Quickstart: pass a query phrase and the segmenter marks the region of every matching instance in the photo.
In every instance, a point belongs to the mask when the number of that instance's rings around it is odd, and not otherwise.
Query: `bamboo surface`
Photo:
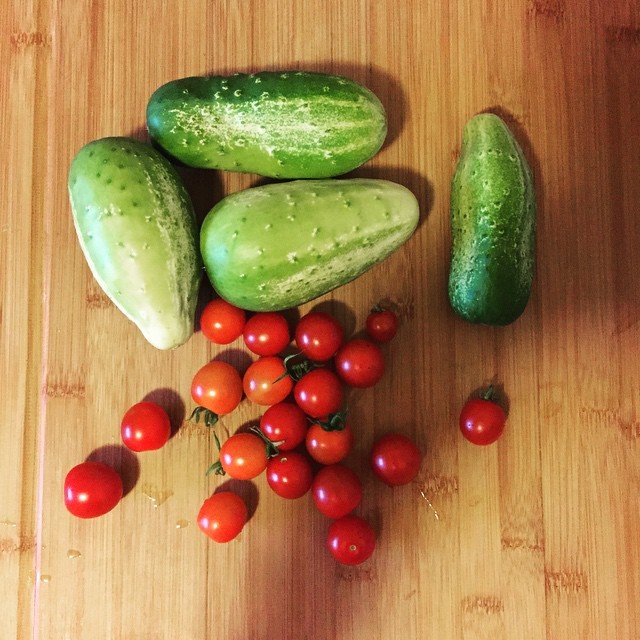
[[[475,640],[640,639],[640,457],[640,274],[638,207],[640,200],[640,7],[635,1],[575,2],[568,0],[443,1],[395,0],[222,1],[11,0],[0,7],[0,127],[4,150],[0,180],[0,342],[3,389],[0,405],[0,638],[51,640]],[[195,524],[200,503],[225,480],[203,474],[216,455],[212,434],[189,421],[191,376],[220,351],[199,333],[173,352],[157,352],[109,301],[92,278],[75,237],[66,186],[69,163],[82,144],[107,135],[131,135],[145,141],[144,113],[148,97],[160,84],[182,76],[293,68],[339,73],[365,84],[377,94],[389,112],[389,139],[378,155],[354,174],[390,178],[414,190],[423,214],[418,231],[398,252],[355,281],[300,309],[301,314],[322,301],[355,333],[374,301],[391,300],[401,312],[401,331],[386,349],[387,372],[376,388],[351,393],[349,400],[357,444],[347,463],[364,479],[364,497],[357,513],[371,520],[379,534],[376,552],[368,562],[352,569],[335,563],[323,547],[328,523],[309,498],[286,502],[272,493],[263,477],[237,487],[254,513],[238,539],[224,546],[208,541]],[[492,109],[509,121],[534,170],[538,204],[537,270],[530,304],[521,319],[503,328],[473,326],[454,316],[446,295],[450,242],[448,205],[450,182],[467,118]],[[125,478],[126,495],[116,509],[100,519],[81,521],[63,507],[62,482],[68,469],[89,457],[114,464]],[[425,455],[417,482],[392,490],[375,481],[365,462],[373,439],[391,429],[414,437]],[[458,432],[457,416],[468,394],[493,381],[510,403],[507,429],[497,444],[483,448],[468,444]],[[169,409],[177,433],[161,451],[134,455],[122,448],[118,422],[128,406],[148,396]],[[256,176],[182,169],[200,219],[224,195],[256,183]],[[222,436],[260,416],[246,401],[218,427]],[[240,339],[226,356],[241,368],[248,363]]]

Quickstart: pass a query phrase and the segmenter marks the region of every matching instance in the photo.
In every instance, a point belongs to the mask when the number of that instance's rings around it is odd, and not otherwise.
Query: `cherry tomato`
[[[340,464],[332,464],[320,469],[313,480],[311,491],[314,504],[321,513],[330,519],[338,519],[352,512],[360,504],[363,493],[363,489],[361,481],[357,474],[350,469]]]
[[[214,360],[203,366],[195,375],[192,381],[191,392],[193,400],[201,406],[219,415],[230,413],[237,407],[241,400],[243,391],[242,380],[238,371],[234,366],[225,362]]]
[[[310,456],[317,462],[321,464],[329,465],[337,463],[343,460],[350,452],[352,448],[354,439],[352,429],[348,423],[342,430],[326,430],[321,425],[313,424],[308,428],[305,440],[306,448]]]
[[[459,422],[461,432],[466,439],[476,445],[489,445],[496,441],[503,432],[506,420],[506,415],[502,407],[492,399],[492,390],[488,391],[486,397],[472,398],[466,402],[461,412]]]
[[[294,385],[294,398],[299,407],[309,416],[315,418],[321,418],[341,410],[344,394],[341,382],[337,375],[328,369],[320,368],[309,371]]]
[[[293,449],[304,441],[308,428],[307,417],[297,404],[290,402],[280,402],[269,407],[262,416],[260,420],[260,429],[269,440],[279,443],[277,448],[281,451],[288,451]]]
[[[353,338],[347,342],[340,348],[335,357],[336,370],[341,379],[351,387],[362,388],[373,387],[382,377],[385,370],[384,356],[380,348],[370,340],[362,338]]]
[[[370,464],[375,475],[390,487],[404,485],[410,483],[417,475],[421,466],[422,456],[416,444],[409,438],[401,434],[391,433],[383,436],[374,443],[370,456]]]
[[[222,299],[218,298],[210,301],[204,308],[200,317],[200,327],[202,332],[208,340],[216,344],[223,345],[229,344],[238,338],[243,332],[246,320],[246,312]]]
[[[123,494],[123,486],[121,477],[113,468],[103,463],[92,461],[88,461],[78,464],[67,473],[64,483],[64,498],[65,506],[72,515],[81,518],[92,518],[101,516],[112,510],[119,502]]]
[[[230,491],[220,491],[212,495],[204,501],[199,511],[197,520],[200,530],[213,540],[220,543],[228,542],[236,537],[242,531],[248,516],[246,504],[240,496]]]
[[[220,451],[220,463],[226,474],[235,479],[244,480],[255,478],[265,470],[268,461],[266,444],[262,438],[251,433],[241,432],[230,436],[222,445]]]
[[[375,532],[369,523],[361,517],[353,515],[349,515],[334,521],[330,526],[327,538],[327,545],[331,554],[339,563],[347,565],[358,565],[370,558],[376,547],[376,536]]]
[[[278,495],[286,499],[298,499],[308,492],[313,481],[313,473],[311,464],[305,456],[297,452],[289,451],[280,453],[268,461],[266,471],[267,481],[272,490]]]
[[[298,347],[307,358],[314,361],[322,362],[332,358],[344,341],[344,329],[338,320],[330,314],[318,311],[312,311],[301,318],[298,322],[295,329],[295,340]]]
[[[171,434],[171,427],[170,420],[165,410],[156,403],[149,401],[142,401],[129,408],[124,415],[121,421],[121,436],[124,444],[132,451],[140,452],[160,449],[168,440]]]
[[[288,323],[284,315],[276,312],[259,312],[249,318],[246,323],[243,332],[244,341],[249,350],[258,355],[263,356],[274,356],[283,351],[290,341],[290,335]]]
[[[397,315],[391,309],[375,309],[368,314],[365,323],[365,328],[368,335],[374,340],[378,342],[388,342],[394,338],[397,332],[399,323]]]
[[[277,356],[264,356],[250,364],[243,377],[243,386],[246,396],[254,403],[260,405],[273,405],[285,400],[293,388],[293,381],[287,373],[283,359]]]

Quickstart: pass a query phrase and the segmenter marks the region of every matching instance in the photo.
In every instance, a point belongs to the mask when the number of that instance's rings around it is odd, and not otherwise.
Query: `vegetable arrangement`
[[[162,86],[151,96],[147,108],[147,128],[155,147],[129,138],[111,137],[87,143],[71,162],[68,185],[73,220],[81,247],[94,278],[113,302],[157,349],[175,349],[194,334],[196,301],[204,270],[216,294],[199,316],[200,331],[212,344],[229,345],[240,338],[253,360],[244,372],[217,358],[202,365],[192,377],[193,420],[211,428],[245,400],[262,408],[258,426],[231,434],[222,444],[215,434],[220,456],[208,471],[244,480],[265,476],[267,486],[283,499],[300,499],[308,493],[318,511],[331,520],[326,537],[327,549],[339,563],[358,564],[370,558],[376,546],[376,531],[356,512],[364,492],[362,478],[344,463],[363,429],[353,421],[344,402],[348,388],[372,389],[385,374],[385,347],[399,331],[398,314],[378,305],[368,313],[361,337],[347,337],[339,319],[325,312],[309,311],[291,329],[282,311],[299,306],[352,281],[399,249],[416,232],[420,207],[414,194],[402,185],[382,179],[338,178],[372,158],[384,143],[387,127],[385,108],[371,91],[347,78],[318,73],[285,71],[179,79]],[[452,310],[465,321],[500,326],[516,321],[527,305],[533,280],[536,221],[535,197],[531,171],[520,146],[504,121],[491,113],[472,117],[464,128],[461,155],[452,180],[450,207],[452,245],[448,293]],[[212,208],[198,231],[190,197],[172,163],[176,160],[193,167],[247,172],[288,181],[256,187],[228,195]],[[69,512],[80,518],[98,517],[114,509],[123,493],[121,477],[107,465],[87,461],[72,468],[65,479],[64,500]],[[410,484],[419,473],[423,453],[405,434],[389,433],[372,444],[369,462],[373,477],[391,488]],[[135,453],[161,449],[171,437],[171,424],[164,408],[144,400],[127,409],[120,424],[122,442]],[[197,519],[200,529],[215,542],[226,543],[238,537],[249,516],[243,499],[229,490],[215,492],[202,503]],[[502,435],[507,415],[491,390],[464,403],[458,421],[462,435],[472,444],[489,445]],[[296,353],[284,355],[294,344]]]

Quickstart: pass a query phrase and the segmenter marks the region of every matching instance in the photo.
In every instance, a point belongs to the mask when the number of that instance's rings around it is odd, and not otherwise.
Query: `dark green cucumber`
[[[451,304],[456,313],[469,322],[493,325],[506,325],[517,319],[523,312],[529,300],[534,272],[536,223],[536,204],[532,173],[520,146],[504,121],[494,114],[484,113],[475,116],[468,121],[463,132],[461,154],[452,180],[450,206],[452,250],[448,289]]]
[[[147,127],[152,140],[177,160],[189,166],[252,173],[277,178],[321,178],[341,175],[356,168],[374,156],[383,144],[387,130],[385,110],[377,97],[370,90],[350,79],[339,76],[301,71],[267,71],[253,74],[181,78],[159,87],[150,98],[147,108]]]
[[[159,349],[171,349],[183,344],[193,334],[195,310],[202,273],[202,265],[198,250],[196,221],[191,201],[177,172],[164,156],[147,144],[128,138],[112,137],[94,141],[82,147],[71,163],[68,185],[74,223],[81,247],[94,277],[108,296],[123,313],[136,324],[148,341]]]
[[[411,236],[418,223],[419,209],[416,197],[405,187],[386,180],[367,179],[327,180],[301,180],[262,186],[234,193],[221,201],[209,212],[201,228],[201,252],[209,279],[220,296],[239,307],[255,311],[280,310],[298,306],[354,279],[391,254]]]

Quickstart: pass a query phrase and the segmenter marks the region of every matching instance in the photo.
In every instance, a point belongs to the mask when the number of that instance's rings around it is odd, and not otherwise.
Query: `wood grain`
[[[173,638],[242,640],[477,639],[639,639],[640,421],[640,267],[637,207],[640,200],[640,8],[632,0],[586,3],[551,0],[407,2],[357,0],[140,2],[48,0],[15,0],[0,7],[0,126],[6,155],[0,166],[0,361],[5,388],[0,406],[0,593],[3,638],[156,640]],[[176,352],[162,353],[150,347],[93,282],[75,237],[65,186],[70,159],[85,142],[110,134],[145,138],[144,113],[148,96],[162,83],[181,76],[279,68],[303,68],[345,74],[375,90],[389,112],[389,139],[379,154],[354,174],[391,178],[411,188],[421,201],[422,219],[416,234],[393,256],[354,282],[300,309],[301,314],[320,302],[337,314],[351,332],[359,330],[372,303],[388,298],[401,310],[401,331],[387,350],[387,374],[375,389],[350,393],[349,403],[358,441],[348,463],[362,474],[366,494],[357,512],[371,520],[379,534],[377,553],[355,569],[335,564],[323,547],[327,523],[306,498],[286,503],[271,493],[264,478],[234,485],[254,512],[242,535],[228,546],[210,543],[194,523],[200,503],[225,479],[203,476],[215,454],[211,433],[185,420],[192,408],[188,385],[195,370],[217,354],[242,367],[248,363],[240,342],[222,351],[197,334]],[[512,127],[534,169],[539,209],[536,279],[527,312],[504,329],[468,325],[454,315],[445,295],[450,243],[448,212],[449,185],[466,119],[488,108],[502,115]],[[67,469],[88,458],[110,462],[121,472],[128,492],[116,510],[95,521],[76,521],[63,508],[61,485]],[[426,454],[418,481],[394,491],[378,485],[365,465],[372,439],[390,429],[413,436]],[[502,390],[509,404],[508,427],[498,444],[480,449],[464,441],[457,430],[457,412],[469,394],[492,381]],[[119,442],[119,419],[128,406],[148,396],[166,405],[178,432],[161,452],[132,455]],[[181,169],[200,218],[224,195],[256,183],[256,176]],[[260,416],[256,408],[244,403],[219,426],[224,435]]]

